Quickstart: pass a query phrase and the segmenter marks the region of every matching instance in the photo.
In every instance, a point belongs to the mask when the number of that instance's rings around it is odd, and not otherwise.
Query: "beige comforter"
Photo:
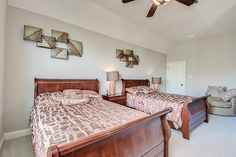
[[[172,108],[173,110],[171,113],[167,114],[167,119],[170,121],[172,121],[176,129],[180,128],[182,125],[182,113],[184,105],[186,105],[191,102],[192,102],[192,98],[187,96],[176,95],[172,94],[160,93],[152,92],[154,93],[146,94],[139,93],[135,95],[128,93],[127,94],[127,105],[130,107],[137,109],[146,113],[154,113],[159,112],[165,109],[166,108]]]
[[[126,123],[147,116],[145,113],[135,110],[113,103],[104,100],[100,98],[91,98],[86,102],[74,105],[62,105],[63,94],[58,92],[56,93],[50,93],[42,94],[36,98],[34,107],[31,113],[30,120],[30,125],[32,129],[33,137],[33,144],[36,157],[46,157],[46,153],[49,146],[56,145],[61,146],[80,139],[97,133]]]

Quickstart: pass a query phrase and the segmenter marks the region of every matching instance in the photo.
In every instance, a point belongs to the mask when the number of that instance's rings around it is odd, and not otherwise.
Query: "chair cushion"
[[[211,96],[207,98],[207,100],[211,107],[227,108],[231,108],[232,107],[231,103],[227,102],[226,102],[221,98],[217,97],[213,97]]]
[[[208,86],[208,88],[206,94],[209,95],[216,97],[219,97],[220,94],[226,91],[227,87],[223,86]]]
[[[225,101],[229,101],[233,98],[236,97],[236,89],[230,89],[232,90],[227,90],[227,91],[220,94],[219,97],[223,99]]]

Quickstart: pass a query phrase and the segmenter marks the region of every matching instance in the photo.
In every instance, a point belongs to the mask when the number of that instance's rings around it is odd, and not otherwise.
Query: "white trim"
[[[22,130],[11,132],[4,132],[4,133],[0,141],[0,151],[2,148],[3,144],[5,140],[15,139],[16,138],[23,137],[29,135],[31,135],[32,134],[30,129],[24,129],[26,130]]]
[[[5,135],[5,139],[3,140],[8,140],[17,138],[25,136],[30,135],[32,134],[30,129],[24,129],[26,130],[22,130],[11,132],[6,132]]]
[[[0,141],[0,151],[1,151],[5,138],[5,131],[4,133],[1,140]]]

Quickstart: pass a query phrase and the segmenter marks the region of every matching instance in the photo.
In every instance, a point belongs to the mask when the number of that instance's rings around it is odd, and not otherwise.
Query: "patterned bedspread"
[[[86,102],[74,105],[62,105],[61,101],[63,100],[62,93],[57,92],[59,93],[41,95],[40,98],[36,98],[34,107],[31,113],[30,120],[30,125],[32,130],[33,136],[33,144],[36,157],[46,157],[46,153],[49,146],[56,145],[61,146],[80,139],[97,133],[126,123],[147,116],[147,114],[139,111],[135,110],[113,103],[104,100],[100,98],[92,98]]]
[[[146,113],[154,113],[159,112],[166,108],[171,107],[173,110],[174,111],[168,114],[167,115],[167,119],[173,122],[174,125],[176,129],[180,128],[182,125],[182,118],[181,116],[184,105],[186,105],[191,102],[192,102],[192,98],[191,97],[178,95],[162,93],[158,93],[152,92],[154,93],[145,94],[139,93],[136,95],[132,95],[134,94],[127,93],[127,105],[130,107],[137,109]]]

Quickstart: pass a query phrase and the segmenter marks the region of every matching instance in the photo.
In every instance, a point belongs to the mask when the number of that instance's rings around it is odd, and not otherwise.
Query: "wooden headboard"
[[[122,83],[122,94],[125,94],[125,89],[130,87],[139,86],[148,86],[149,88],[150,84],[150,81],[147,79],[143,80],[133,79],[121,79]]]
[[[96,92],[99,93],[99,81],[96,79],[92,80],[94,79],[45,79],[35,78],[35,91],[34,95],[35,97],[42,93],[49,92],[54,92],[58,91],[62,92],[65,89],[76,89],[87,90],[91,90]]]

